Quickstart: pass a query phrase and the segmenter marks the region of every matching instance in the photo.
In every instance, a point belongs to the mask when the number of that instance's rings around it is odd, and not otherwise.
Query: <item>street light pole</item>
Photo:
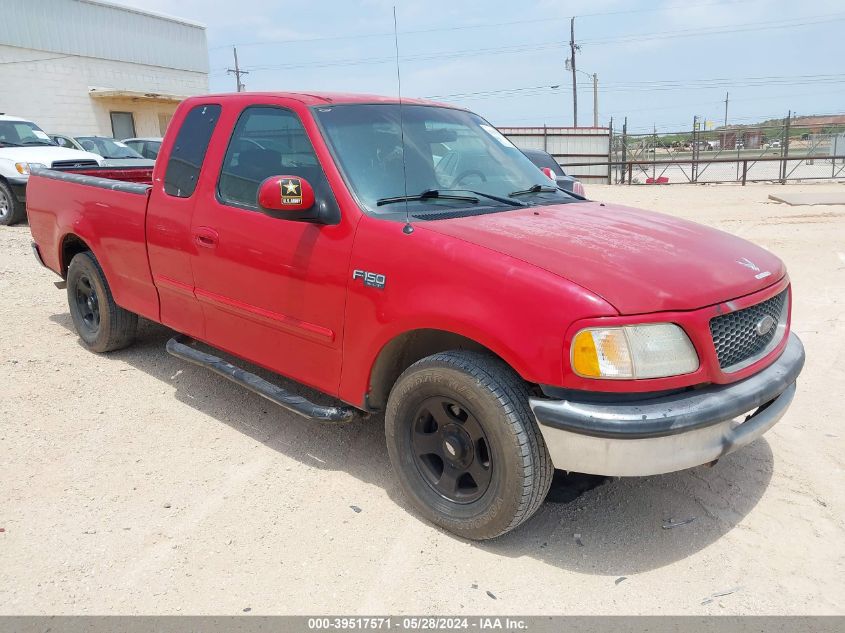
[[[597,74],[593,72],[592,76],[593,82],[593,127],[596,128],[598,127],[598,85]]]

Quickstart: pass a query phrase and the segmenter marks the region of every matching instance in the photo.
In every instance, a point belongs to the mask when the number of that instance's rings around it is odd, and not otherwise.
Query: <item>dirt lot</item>
[[[806,345],[808,360],[791,412],[764,438],[713,467],[648,478],[609,481],[571,500],[583,480],[559,478],[548,502],[528,524],[501,539],[483,544],[467,543],[434,528],[410,512],[388,464],[380,418],[337,428],[302,422],[218,377],[168,356],[163,349],[170,332],[147,323],[133,348],[101,357],[83,350],[73,332],[64,292],[53,288],[54,275],[38,266],[30,251],[28,227],[0,228],[0,529],[0,613],[260,613],[372,613],[845,614],[845,433],[842,402],[845,380],[845,207],[792,207],[767,202],[767,194],[783,188],[768,186],[588,187],[593,198],[652,208],[698,220],[761,243],[787,261],[794,284],[794,328]],[[843,185],[790,185],[794,191],[842,190]],[[662,524],[692,518],[693,522],[667,530]]]

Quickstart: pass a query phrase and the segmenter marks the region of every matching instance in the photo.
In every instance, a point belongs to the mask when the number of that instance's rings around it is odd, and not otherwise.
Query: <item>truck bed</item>
[[[62,173],[66,173],[96,177],[97,178],[150,185],[152,184],[153,167],[141,167],[137,166],[117,167],[111,166],[109,167],[95,167],[77,168],[71,167],[50,169],[45,171],[58,171]]]
[[[93,251],[107,278],[116,302],[127,310],[152,318],[158,318],[158,298],[151,276],[147,254],[145,229],[147,204],[152,181],[152,169],[132,167],[65,170],[38,169],[31,175],[27,188],[27,213],[36,251],[45,266],[64,277],[71,258],[83,245]],[[101,177],[108,174],[114,177]]]

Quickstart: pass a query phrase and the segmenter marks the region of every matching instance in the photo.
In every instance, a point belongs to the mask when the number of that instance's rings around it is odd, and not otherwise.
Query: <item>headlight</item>
[[[18,172],[23,175],[29,175],[33,169],[42,168],[46,167],[46,165],[39,163],[35,163],[19,162],[15,163],[15,167]]]
[[[583,378],[638,379],[664,377],[690,373],[699,368],[699,360],[696,351],[686,334],[679,326],[669,323],[650,324],[603,328],[589,328],[579,331],[574,338],[571,347],[571,361],[573,370]]]

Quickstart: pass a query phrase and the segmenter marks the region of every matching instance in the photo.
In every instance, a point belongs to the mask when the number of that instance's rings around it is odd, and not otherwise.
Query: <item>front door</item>
[[[192,233],[195,243],[192,265],[196,294],[205,315],[205,339],[216,346],[326,392],[336,394],[340,376],[347,269],[352,246],[353,231],[346,218],[334,227],[274,218],[259,211],[256,198],[260,183],[269,176],[292,175],[306,179],[314,188],[317,204],[333,205],[337,204],[306,132],[297,114],[283,107],[248,106],[239,115],[223,159],[222,168],[203,194],[204,203],[196,205],[192,221]]]

